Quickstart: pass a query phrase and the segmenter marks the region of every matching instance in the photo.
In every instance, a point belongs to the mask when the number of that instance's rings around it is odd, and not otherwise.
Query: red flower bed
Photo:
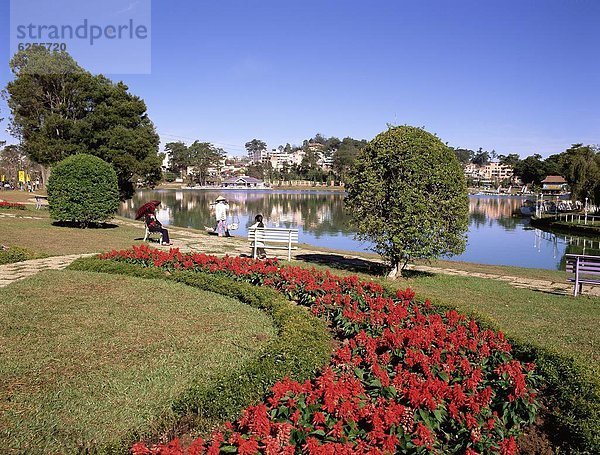
[[[23,210],[25,209],[25,205],[20,203],[13,203],[4,201],[0,201],[0,209],[19,209]]]
[[[441,314],[428,303],[417,303],[410,289],[391,295],[377,283],[362,281],[356,276],[344,277],[298,267],[282,266],[275,260],[259,261],[234,257],[219,258],[202,254],[183,254],[176,250],[166,252],[144,246],[106,253],[101,258],[159,267],[169,270],[192,270],[223,274],[258,285],[273,287],[327,320],[341,343],[330,364],[313,380],[300,383],[286,379],[276,384],[264,403],[248,407],[237,422],[227,424],[225,431],[215,433],[206,441],[199,439],[184,450],[177,439],[166,445],[147,446],[140,442],[131,447],[134,454],[301,453],[316,454],[375,454],[396,453],[481,454],[485,453],[512,454],[517,452],[516,439],[525,423],[531,422],[537,408],[532,384],[535,380],[532,365],[523,365],[511,356],[511,347],[502,334],[481,327],[454,311]]]

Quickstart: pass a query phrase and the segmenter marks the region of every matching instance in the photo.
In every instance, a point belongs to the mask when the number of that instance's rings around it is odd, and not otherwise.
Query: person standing
[[[227,213],[229,209],[229,206],[226,199],[222,196],[218,196],[215,201],[215,212],[216,220],[217,224],[216,229],[218,236],[223,236],[230,237],[227,222]]]

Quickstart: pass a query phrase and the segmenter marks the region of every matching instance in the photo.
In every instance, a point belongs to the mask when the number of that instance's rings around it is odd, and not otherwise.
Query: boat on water
[[[536,202],[535,200],[527,199],[520,208],[520,212],[522,216],[529,217],[534,216],[536,213]]]

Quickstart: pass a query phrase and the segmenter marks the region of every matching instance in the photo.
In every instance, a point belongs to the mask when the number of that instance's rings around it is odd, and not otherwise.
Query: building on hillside
[[[483,167],[472,163],[467,164],[464,168],[464,173],[466,177],[485,185],[499,184],[507,180],[513,181],[514,175],[514,170],[511,165],[506,165],[495,162],[491,162]]]
[[[542,188],[541,192],[545,195],[560,195],[568,192],[568,185],[566,181],[562,176],[554,175],[548,175],[542,182]]]
[[[514,174],[514,169],[509,165],[501,164],[497,162],[490,162],[488,165],[484,166],[484,172],[485,178],[489,179],[496,182],[501,182],[505,180],[511,180]]]

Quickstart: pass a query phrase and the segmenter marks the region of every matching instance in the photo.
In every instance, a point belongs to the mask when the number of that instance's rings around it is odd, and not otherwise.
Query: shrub
[[[340,343],[331,362],[316,379],[302,383],[287,379],[276,384],[264,403],[248,407],[238,421],[227,426],[226,431],[214,433],[209,441],[196,440],[190,448],[190,453],[219,452],[258,453],[259,447],[270,453],[292,453],[301,450],[311,453],[384,453],[391,452],[470,454],[498,452],[507,455],[517,453],[516,439],[524,424],[532,422],[536,409],[533,367],[516,361],[511,353],[511,347],[501,333],[479,327],[477,323],[451,310],[440,315],[428,302],[417,303],[411,290],[390,294],[378,283],[361,281],[355,276],[345,278],[298,267],[279,266],[277,262],[181,253],[177,250],[167,252],[151,249],[146,245],[129,250],[108,252],[103,258],[165,270],[177,277],[182,270],[232,277],[237,280],[275,289],[322,317],[330,324]],[[155,448],[153,453],[180,453],[178,440]],[[133,446],[134,453],[151,453],[143,443]]]
[[[14,246],[4,250],[0,250],[0,264],[6,264],[20,262],[39,257],[41,256],[36,255],[33,251],[20,247]]]
[[[79,223],[82,227],[86,227],[90,223],[107,221],[117,210],[119,203],[119,192],[116,172],[110,164],[95,156],[84,154],[76,154],[61,161],[54,166],[48,183],[48,199],[51,218],[56,220]]]

